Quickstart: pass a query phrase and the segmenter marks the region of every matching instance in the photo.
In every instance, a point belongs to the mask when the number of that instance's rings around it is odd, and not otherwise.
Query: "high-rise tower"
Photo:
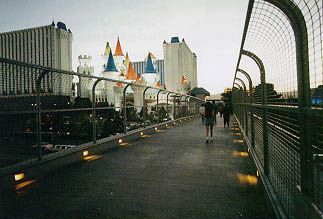
[[[0,57],[48,67],[70,71],[72,70],[72,41],[73,37],[70,29],[67,29],[65,24],[61,22],[57,22],[57,26],[53,21],[50,25],[43,26],[20,30],[3,33],[0,33]],[[25,71],[11,81],[12,72],[1,72],[2,81],[0,83],[0,97],[3,96],[35,95],[36,91],[35,83],[32,78],[38,78],[37,72],[31,72]],[[51,95],[57,95],[72,96],[72,83],[73,77],[69,75],[51,74],[47,74],[43,80],[42,87],[42,92]],[[18,78],[30,78],[30,80],[25,80],[21,83]]]
[[[164,60],[164,65],[165,85],[167,88],[169,90],[177,92],[186,92],[187,89],[191,89],[197,86],[197,58],[195,54],[190,49],[185,42],[184,39],[180,42],[178,37],[172,37],[170,43],[166,43],[166,40],[163,44]],[[183,75],[186,80],[186,84],[182,83]]]

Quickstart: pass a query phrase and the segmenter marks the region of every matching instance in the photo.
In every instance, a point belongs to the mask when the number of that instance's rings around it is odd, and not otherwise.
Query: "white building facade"
[[[197,79],[197,58],[195,54],[190,49],[183,39],[180,43],[178,37],[172,37],[170,44],[164,41],[163,45],[164,59],[164,69],[165,85],[168,90],[181,93],[187,93],[191,89],[198,86]]]
[[[92,91],[91,87],[93,86],[93,81],[91,78],[83,77],[79,77],[79,81],[77,85],[77,96],[84,98],[88,98],[92,99]],[[91,63],[93,57],[85,55],[81,55],[79,56],[78,57],[79,65],[77,68],[77,73],[94,76],[94,68]]]
[[[67,29],[65,24],[59,21],[56,26],[54,22],[50,25],[2,33],[0,33],[0,57],[14,60],[63,70],[72,71],[72,42],[73,38],[71,30]],[[35,80],[38,78],[39,72],[26,69],[27,70],[17,72],[1,71],[0,74],[0,96],[34,95],[36,94]],[[42,93],[50,95],[57,95],[72,96],[72,83],[73,77],[68,75],[58,74],[47,74],[43,80],[42,87]]]

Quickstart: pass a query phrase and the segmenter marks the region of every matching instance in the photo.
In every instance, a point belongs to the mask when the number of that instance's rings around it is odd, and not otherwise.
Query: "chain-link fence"
[[[94,142],[116,135],[122,135],[139,128],[144,128],[161,123],[192,115],[198,114],[198,107],[203,100],[184,94],[180,94],[154,87],[143,86],[139,81],[119,81],[106,78],[49,68],[0,58],[0,127],[0,168],[1,168],[34,158],[42,159],[44,155],[77,147],[82,144]]]
[[[317,208],[312,211],[317,215],[323,210],[322,195],[323,170],[322,166],[323,146],[323,80],[322,37],[323,23],[322,0],[250,0],[246,20],[240,52],[233,85],[233,99],[234,113],[240,124],[241,129],[249,146],[262,177],[267,182],[277,214],[293,218],[305,214],[304,203],[313,202]]]

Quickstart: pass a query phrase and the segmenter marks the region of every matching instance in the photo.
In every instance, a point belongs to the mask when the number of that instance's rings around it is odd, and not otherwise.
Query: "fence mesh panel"
[[[244,34],[241,51],[249,51],[256,55],[262,62],[264,66],[263,72],[265,81],[261,82],[261,71],[249,55],[240,55],[237,69],[244,69],[250,76],[253,83],[253,89],[249,91],[253,98],[253,103],[248,106],[254,110],[254,131],[250,119],[248,119],[248,138],[251,143],[251,132],[255,133],[255,151],[262,165],[268,165],[268,177],[286,214],[290,217],[296,217],[295,200],[296,188],[301,185],[301,140],[303,132],[310,132],[311,145],[305,145],[311,148],[314,159],[312,169],[314,173],[313,186],[314,194],[311,198],[322,211],[322,161],[321,157],[323,153],[322,148],[323,138],[322,134],[323,108],[323,62],[322,29],[323,19],[322,0],[299,0],[283,1],[297,14],[299,10],[304,18],[307,30],[307,39],[302,39],[308,45],[309,86],[310,94],[304,99],[298,95],[305,96],[298,90],[305,82],[298,76],[296,36],[294,32],[292,22],[287,15],[270,1],[260,0],[254,0],[252,6],[252,10],[249,10],[250,16]],[[301,123],[303,114],[307,114],[308,130],[305,130]],[[242,123],[244,116],[240,115],[241,110],[235,109],[236,116]],[[299,104],[300,100],[313,108],[300,108]],[[236,97],[234,105],[237,109],[239,101]],[[263,119],[267,120],[266,130],[263,126]],[[267,133],[268,141],[264,138],[264,129]],[[237,76],[247,82],[246,77]],[[263,99],[262,91],[266,92]],[[268,153],[268,158],[263,157]]]

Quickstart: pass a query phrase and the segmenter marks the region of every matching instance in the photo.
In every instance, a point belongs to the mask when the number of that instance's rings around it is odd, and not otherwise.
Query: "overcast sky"
[[[81,0],[0,0],[0,32],[4,32],[51,24],[52,21],[63,21],[73,34],[73,68],[75,72],[78,64],[77,55],[92,55],[96,74],[100,71],[102,64],[101,55],[104,51],[107,40],[114,52],[118,35],[124,54],[128,51],[130,61],[142,61],[150,50],[158,59],[163,59],[162,41],[170,42],[171,36],[178,36],[181,41],[183,37],[191,50],[196,53],[198,60],[198,86],[203,87],[212,94],[221,93],[226,87],[231,87],[240,47],[248,0],[93,0],[89,1]]]

